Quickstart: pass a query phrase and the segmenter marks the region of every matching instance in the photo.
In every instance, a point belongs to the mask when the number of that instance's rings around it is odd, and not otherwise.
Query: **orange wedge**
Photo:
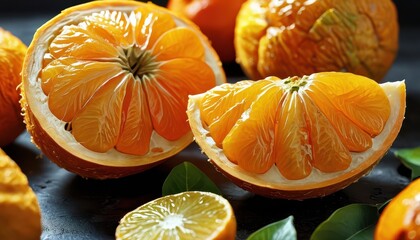
[[[60,166],[85,177],[94,178],[117,178],[142,171],[155,165],[180,151],[193,141],[185,111],[189,95],[201,93],[225,81],[225,76],[218,57],[206,38],[193,23],[157,5],[133,1],[91,1],[65,10],[38,29],[28,49],[22,72],[22,107],[25,113],[25,121],[34,141],[49,158]]]
[[[365,77],[348,73],[324,72],[302,77],[293,77],[281,79],[272,76],[256,82],[247,81],[220,85],[205,93],[190,97],[187,114],[195,139],[214,165],[234,182],[246,189],[266,196],[293,199],[302,199],[326,195],[343,188],[367,173],[381,158],[391,146],[401,127],[405,111],[405,82],[398,82],[379,84]]]
[[[171,239],[194,240],[198,239],[203,240],[231,240],[235,239],[236,233],[236,219],[232,208],[229,202],[221,196],[213,193],[196,191],[189,191],[177,194],[169,195],[153,200],[126,214],[121,220],[115,234],[117,240],[146,239]]]

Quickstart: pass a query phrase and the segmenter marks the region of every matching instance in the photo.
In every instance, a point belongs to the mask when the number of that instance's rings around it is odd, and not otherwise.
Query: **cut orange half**
[[[404,81],[380,84],[368,78],[348,73],[325,72],[299,78],[293,77],[282,79],[271,77],[255,82],[249,81],[220,85],[205,93],[190,97],[187,113],[196,141],[218,169],[241,187],[259,194],[277,198],[301,199],[324,196],[347,186],[368,172],[388,150],[395,139],[401,127],[405,111],[405,85]]]
[[[49,21],[37,30],[27,52],[22,72],[22,99],[21,103],[25,113],[25,121],[34,141],[48,157],[59,165],[82,176],[92,178],[115,178],[142,171],[177,153],[193,141],[185,112],[189,95],[201,93],[225,81],[225,76],[218,57],[206,38],[193,23],[175,15],[166,9],[153,4],[133,1],[93,1],[88,3],[69,8]]]

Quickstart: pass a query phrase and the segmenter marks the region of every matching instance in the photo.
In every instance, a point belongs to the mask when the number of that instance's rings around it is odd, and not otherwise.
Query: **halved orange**
[[[27,178],[16,163],[0,148],[0,227],[0,239],[5,240],[23,239],[32,240],[40,239],[42,230],[41,221],[41,212],[36,195],[30,187]]]
[[[235,239],[236,233],[236,221],[234,213],[229,201],[219,195],[210,192],[190,191],[165,196],[151,201],[126,214],[120,221],[115,234],[117,240],[144,239],[165,239],[194,240],[198,239],[203,240],[231,240]]]
[[[115,178],[142,171],[177,153],[193,141],[185,112],[189,94],[199,94],[225,81],[225,76],[218,57],[206,38],[192,22],[176,15],[166,9],[153,4],[133,1],[93,1],[66,9],[37,30],[29,47],[22,72],[22,107],[25,113],[25,121],[34,141],[48,157],[59,165],[82,176],[92,178]]]
[[[326,195],[343,188],[367,173],[387,151],[395,139],[401,127],[405,111],[405,85],[404,81],[380,84],[368,78],[350,73],[324,72],[302,77],[292,77],[284,79],[269,77],[255,82],[249,81],[220,85],[205,93],[190,97],[187,113],[195,139],[216,167],[234,182],[246,189],[256,193],[273,197],[296,199],[302,199]]]
[[[394,198],[391,201],[385,208],[381,214],[375,230],[375,235],[374,239],[379,240],[420,240],[420,223],[419,225],[420,217],[420,179],[416,179],[407,186]]]

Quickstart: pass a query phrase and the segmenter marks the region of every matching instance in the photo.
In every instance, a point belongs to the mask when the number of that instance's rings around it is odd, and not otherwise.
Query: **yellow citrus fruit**
[[[28,180],[19,167],[4,151],[0,149],[0,227],[0,239],[4,240],[27,239],[40,239],[41,233],[41,217],[40,210],[36,196],[28,184]]]
[[[235,30],[235,47],[238,61],[247,75],[253,79],[259,79],[269,76],[277,76],[281,78],[308,75],[316,72],[335,71],[345,71],[366,76],[379,82],[390,68],[397,54],[399,29],[396,8],[391,0],[367,0],[363,1],[355,0],[314,0],[310,1],[304,0],[278,1],[274,0],[249,0],[242,5],[238,15]]]
[[[10,143],[23,131],[25,127],[21,113],[21,108],[19,103],[20,93],[18,86],[21,82],[20,74],[21,72],[23,60],[26,52],[26,45],[18,38],[11,33],[1,28],[0,29],[0,134],[0,147]]]
[[[399,82],[379,84],[368,78],[350,73],[324,72],[302,77],[291,77],[284,79],[270,77],[257,81],[243,81],[233,84],[223,84],[202,94],[191,96],[187,112],[195,140],[217,168],[240,186],[256,193],[273,197],[296,199],[302,199],[326,195],[347,186],[368,172],[387,151],[395,139],[401,127],[405,111],[405,82]]]
[[[375,235],[374,239],[379,240],[420,240],[420,223],[419,225],[420,217],[420,178],[412,182],[407,186],[394,198],[391,201],[385,208],[381,214],[375,230]]]
[[[169,195],[153,200],[126,214],[121,220],[116,230],[116,239],[120,240],[137,239],[145,239],[152,240],[156,239],[209,240],[226,240],[235,239],[236,233],[236,221],[233,210],[229,202],[221,196],[213,193],[196,191],[190,191],[177,194]]]
[[[134,1],[94,1],[67,9],[46,23],[37,30],[29,47],[22,71],[22,105],[28,130],[32,136],[33,140],[50,159],[59,165],[82,176],[92,178],[117,178],[145,170],[180,151],[192,142],[192,136],[185,111],[189,94],[197,94],[226,81],[225,76],[218,57],[205,36],[190,21],[175,15],[168,10],[153,4]]]

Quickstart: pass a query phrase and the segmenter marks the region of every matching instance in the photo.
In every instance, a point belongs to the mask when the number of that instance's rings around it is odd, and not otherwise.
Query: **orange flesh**
[[[205,94],[199,106],[204,126],[208,127],[209,133],[231,162],[238,164],[242,168],[253,173],[263,173],[267,171],[275,164],[284,177],[288,179],[302,179],[309,175],[314,167],[323,172],[334,172],[347,169],[352,161],[350,152],[362,152],[370,148],[372,143],[372,138],[381,132],[390,114],[390,103],[384,92],[376,82],[357,75],[338,73],[319,73],[301,79],[296,77],[282,80],[271,77],[254,83],[245,84],[241,83],[220,87]],[[254,93],[237,97],[240,92]]]
[[[68,128],[78,142],[92,151],[105,152],[114,148],[123,153],[142,155],[149,152],[150,139],[153,131],[170,141],[177,140],[190,131],[185,111],[189,95],[203,92],[215,85],[215,76],[210,66],[205,63],[205,50],[199,38],[192,30],[185,27],[178,27],[170,15],[154,11],[145,6],[131,12],[103,11],[86,16],[82,21],[64,27],[50,43],[48,50],[44,55],[43,68],[40,75],[42,90],[48,97],[49,109],[59,119],[68,123]]]

